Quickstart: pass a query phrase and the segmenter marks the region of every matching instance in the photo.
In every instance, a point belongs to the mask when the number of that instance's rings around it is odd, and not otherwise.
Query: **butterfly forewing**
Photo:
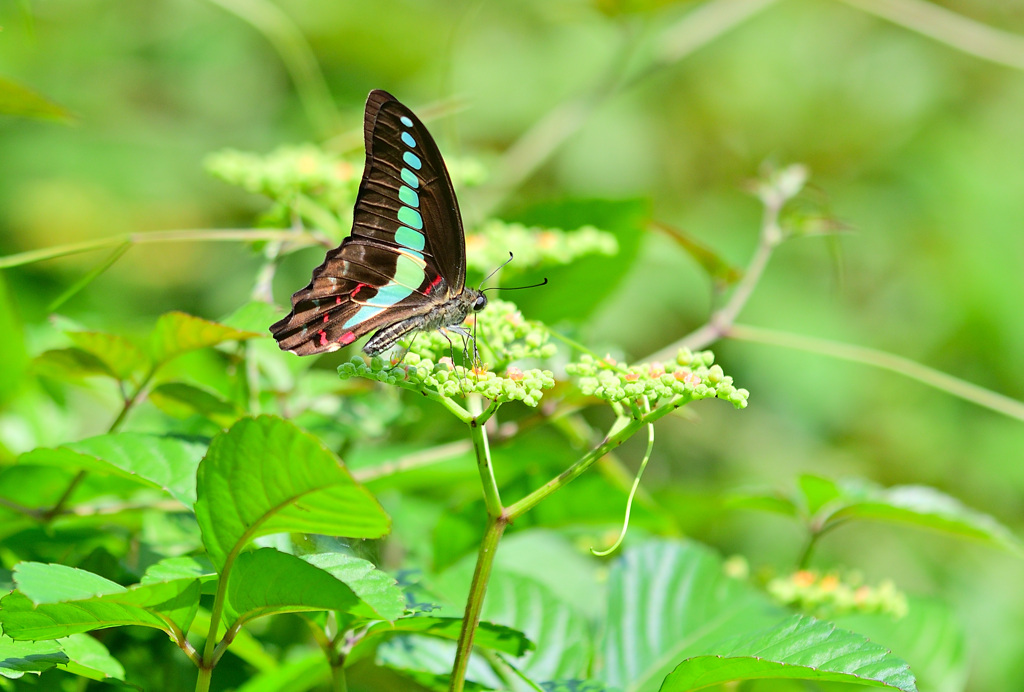
[[[303,355],[336,350],[366,334],[408,318],[425,313],[462,292],[465,279],[465,245],[460,216],[453,188],[436,144],[417,117],[385,91],[376,90],[368,98],[364,120],[366,163],[355,207],[352,233],[339,247],[329,252],[323,264],[314,270],[311,283],[292,296],[292,313],[270,327],[281,348]]]

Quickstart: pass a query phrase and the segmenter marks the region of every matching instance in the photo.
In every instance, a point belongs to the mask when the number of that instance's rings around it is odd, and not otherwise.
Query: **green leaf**
[[[69,662],[69,657],[55,641],[17,641],[5,635],[0,635],[0,676],[14,679],[22,677],[27,672],[38,673]]]
[[[168,625],[157,616],[138,607],[95,601],[79,601],[68,603],[47,603],[36,606],[22,593],[15,591],[0,600],[0,620],[4,633],[13,638],[21,640],[55,639],[82,632],[124,625],[138,625],[167,631]]]
[[[897,620],[885,614],[853,614],[835,618],[835,625],[866,635],[870,640],[887,647],[910,663],[921,688],[933,692],[960,692],[966,688],[969,666],[965,629],[948,604],[937,599],[911,598],[906,616]]]
[[[126,588],[99,575],[83,570],[60,564],[52,564],[33,562],[19,562],[14,569],[14,579],[18,589],[36,605],[88,599],[109,594],[125,592]]]
[[[178,418],[185,418],[197,414],[207,418],[221,427],[228,427],[245,414],[237,405],[222,398],[213,391],[183,382],[168,382],[159,385],[149,392],[148,399],[165,413]]]
[[[141,581],[143,585],[160,582],[167,582],[179,579],[199,579],[203,581],[210,581],[216,578],[216,572],[212,564],[204,557],[181,556],[162,560],[148,567]]]
[[[107,648],[97,638],[84,634],[75,634],[57,641],[70,660],[65,669],[70,673],[95,680],[111,679],[124,680],[125,672],[120,662],[112,656]]]
[[[252,301],[242,305],[229,315],[220,321],[221,324],[237,329],[256,333],[269,334],[269,325],[279,320],[283,315],[280,309],[268,303],[261,301]]]
[[[846,682],[864,686],[893,688],[909,692],[917,691],[916,684],[908,665],[883,647],[868,640],[862,635],[836,628],[833,624],[798,614],[774,627],[716,646],[706,655],[689,658],[678,665],[659,688],[661,692],[681,692],[705,688],[730,682],[766,679],[797,679],[818,682]]]
[[[842,494],[838,485],[832,480],[809,474],[802,474],[798,481],[800,495],[807,513],[814,514],[820,511],[826,504],[835,500]]]
[[[198,499],[194,507],[207,550],[220,570],[229,555],[238,551],[253,538],[280,532],[316,533],[361,538],[377,538],[386,534],[390,527],[389,519],[372,495],[356,483],[337,457],[314,437],[280,418],[262,416],[240,420],[230,430],[215,437],[198,471]]]
[[[303,556],[303,560],[327,572],[350,587],[362,602],[372,609],[372,617],[392,622],[400,618],[405,611],[405,594],[394,578],[377,568],[369,561],[340,553],[320,553]]]
[[[422,616],[400,618],[393,623],[382,622],[372,625],[352,649],[346,661],[346,667],[373,653],[375,648],[384,642],[403,635],[418,635],[456,642],[460,634],[462,622],[462,618],[453,618]],[[505,626],[484,621],[480,623],[474,641],[475,647],[499,652],[518,657],[533,649],[533,645],[522,632]]]
[[[240,553],[228,578],[228,615],[246,621],[275,613],[332,610],[356,614],[368,619],[381,619],[383,615],[374,610],[373,606],[360,598],[353,588],[333,574],[309,563],[301,558],[270,548],[263,548],[255,551]],[[401,602],[397,613],[392,599],[380,599],[390,610],[388,614],[397,617],[401,614]],[[348,567],[338,564],[338,572],[344,571]],[[373,570],[372,564],[357,560],[367,565]]]
[[[6,78],[0,77],[0,115],[6,115],[27,118],[56,121],[68,124],[74,121],[74,117],[68,110],[38,93],[24,86]]]
[[[149,352],[156,363],[162,364],[183,353],[216,345],[227,341],[244,340],[264,336],[264,334],[240,330],[176,311],[164,314],[157,321],[153,331],[150,336]]]
[[[33,366],[40,373],[60,379],[82,378],[93,376],[104,376],[119,379],[117,374],[102,360],[90,352],[80,348],[73,347],[62,349],[53,349],[44,352],[34,359]]]
[[[990,542],[1018,553],[1022,551],[1021,543],[1012,532],[989,515],[965,506],[957,499],[930,487],[909,485],[882,488],[866,481],[851,481],[841,485],[843,493],[839,506],[832,506],[827,518],[829,524],[856,519],[868,519],[896,523],[905,523],[933,529],[960,536]]]
[[[613,565],[608,579],[608,613],[603,647],[604,679],[610,686],[629,692],[653,691],[678,662],[688,657],[712,653],[714,644],[730,636],[740,635],[776,623],[784,612],[747,584],[725,576],[720,558],[708,549],[693,542],[654,541],[626,551]]]
[[[180,438],[138,433],[116,433],[90,438],[53,449],[39,448],[21,455],[19,464],[29,465],[56,466],[71,470],[85,470],[96,473],[121,476],[149,486],[162,489],[187,506],[192,506],[195,501],[195,475],[201,458],[206,449],[205,444]]]
[[[66,334],[77,347],[87,352],[103,363],[107,370],[123,381],[132,381],[147,371],[152,365],[147,355],[130,340],[119,335],[101,332],[81,331],[71,331]]]

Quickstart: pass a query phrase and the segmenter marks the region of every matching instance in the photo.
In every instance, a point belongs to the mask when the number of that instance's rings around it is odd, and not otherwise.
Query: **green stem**
[[[249,229],[225,230],[198,230],[175,230],[125,233],[99,239],[28,251],[0,257],[0,269],[4,269],[71,255],[129,244],[133,245],[150,243],[173,242],[197,242],[220,241],[242,242],[262,240],[306,241],[311,244],[320,244],[321,240],[309,232],[296,232],[291,230]]]
[[[449,692],[463,692],[466,673],[473,645],[473,641],[482,610],[484,598],[491,573],[498,544],[509,522],[506,515],[493,516],[489,515],[487,525],[478,556],[471,584],[461,631],[457,646],[456,656],[450,680]]]
[[[209,692],[212,675],[212,668],[207,668],[200,664],[198,671],[197,681],[195,689],[195,692]]]

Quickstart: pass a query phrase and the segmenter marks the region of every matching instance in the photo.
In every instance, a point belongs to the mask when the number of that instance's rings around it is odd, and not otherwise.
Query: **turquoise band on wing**
[[[411,127],[414,123],[406,116],[402,116],[401,115],[400,120],[404,126],[408,127]]]
[[[418,230],[423,230],[423,223],[421,215],[415,210],[409,207],[404,207],[404,206],[399,209],[397,216],[399,221],[409,227]]]
[[[419,157],[412,153],[407,151],[403,153],[403,161],[407,164],[413,169],[418,170],[422,167],[422,163]]]
[[[425,246],[425,236],[422,234],[410,228],[401,225],[395,233],[395,241],[404,247],[417,252],[417,254],[421,252]],[[421,259],[423,255],[418,255]]]
[[[399,190],[399,198],[403,203],[409,207],[415,208],[419,208],[419,195],[409,187],[403,185]]]
[[[401,132],[401,138],[404,143],[411,148],[416,148],[416,142],[414,138],[407,132]]]
[[[401,169],[401,178],[405,184],[412,188],[419,188],[419,182],[414,173],[406,168]]]

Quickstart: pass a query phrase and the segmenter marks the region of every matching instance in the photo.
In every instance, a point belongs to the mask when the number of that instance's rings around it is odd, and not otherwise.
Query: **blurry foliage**
[[[389,4],[353,2],[79,3],[0,3],[0,256],[160,230],[184,231],[176,243],[130,244],[110,255],[76,254],[5,268],[0,279],[0,551],[8,585],[21,589],[0,606],[35,642],[0,637],[0,672],[10,689],[74,689],[76,675],[161,689],[188,689],[196,669],[154,626],[208,631],[216,567],[199,559],[232,513],[192,514],[197,466],[215,437],[220,461],[259,488],[258,450],[301,448],[272,489],[319,472],[325,494],[365,491],[335,471],[337,452],[392,517],[388,541],[347,541],[338,564],[315,564],[285,540],[245,554],[249,590],[233,585],[228,609],[247,618],[255,604],[291,615],[255,620],[239,631],[213,676],[215,689],[308,689],[329,684],[328,658],[308,638],[393,615],[399,587],[372,583],[371,562],[400,577],[401,596],[427,614],[378,629],[352,657],[350,690],[435,689],[451,655],[484,516],[473,453],[458,417],[440,416],[439,399],[474,389],[508,399],[490,439],[502,493],[525,497],[638,411],[637,395],[673,397],[695,370],[735,403],[747,397],[710,363],[667,369],[647,356],[701,329],[750,275],[763,211],[744,189],[764,199],[781,185],[768,171],[749,184],[764,160],[804,162],[812,184],[779,211],[780,241],[739,316],[742,322],[893,353],[1018,400],[1024,397],[1024,246],[1023,13],[1002,0],[887,3],[891,22],[870,14],[876,2],[650,1]],[[908,661],[922,690],[982,690],[1020,687],[1024,434],[1015,401],[987,397],[984,409],[925,372],[926,387],[891,372],[836,360],[834,350],[739,329],[714,344],[716,360],[753,395],[742,417],[710,404],[663,417],[622,559],[608,563],[586,553],[617,534],[641,440],[610,450],[588,473],[519,519],[502,544],[479,638],[491,653],[471,667],[473,679],[496,687],[513,666],[551,690],[646,689],[668,675],[683,690],[697,670],[735,680],[765,674],[747,654],[772,647],[788,607],[832,619],[837,628],[801,614],[786,622],[787,643],[827,658],[826,640],[859,651],[861,665],[892,664],[864,635]],[[365,94],[386,87],[428,119],[460,190],[472,283],[516,255],[488,286],[549,285],[513,294],[526,331],[495,340],[523,346],[470,387],[448,388],[447,342],[422,337],[406,361],[417,395],[337,373],[400,377],[335,356],[302,360],[280,353],[265,329],[281,312],[252,298],[273,295],[281,305],[348,227],[362,163],[360,124]],[[114,611],[139,626],[45,640],[39,618]],[[245,245],[203,242],[215,230],[256,225],[295,232]],[[595,351],[586,358],[550,338],[523,347],[536,320]],[[787,664],[813,685],[850,677],[852,668]],[[631,619],[671,600],[696,618],[665,623]],[[334,588],[308,593],[259,592],[261,577]],[[338,529],[329,503],[314,528],[281,520],[282,530]],[[729,648],[698,630],[726,620]],[[528,640],[550,657],[513,658]],[[891,684],[909,690],[905,669],[893,663]],[[227,436],[241,415],[265,416]],[[655,631],[638,659],[630,644]],[[723,563],[704,543],[734,557]]]

